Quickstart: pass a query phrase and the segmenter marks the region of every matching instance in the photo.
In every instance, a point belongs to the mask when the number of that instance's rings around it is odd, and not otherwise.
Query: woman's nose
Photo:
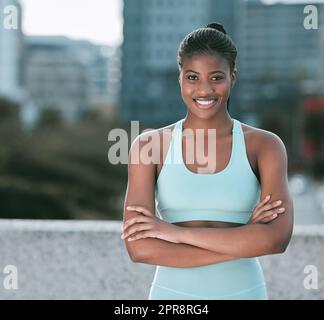
[[[199,85],[198,92],[202,95],[207,95],[212,93],[213,91],[213,86],[208,82],[204,82]]]

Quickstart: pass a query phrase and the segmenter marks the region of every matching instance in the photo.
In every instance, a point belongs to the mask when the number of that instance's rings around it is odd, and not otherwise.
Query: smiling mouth
[[[198,107],[201,109],[208,109],[215,105],[217,103],[218,99],[214,98],[210,99],[193,99]]]

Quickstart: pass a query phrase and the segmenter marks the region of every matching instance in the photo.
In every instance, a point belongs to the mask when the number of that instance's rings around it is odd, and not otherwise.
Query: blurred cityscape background
[[[283,3],[255,0],[110,0],[119,4],[120,13],[107,12],[106,16],[119,14],[122,27],[120,44],[99,43],[88,38],[78,39],[63,34],[49,35],[29,35],[23,28],[26,8],[33,10],[33,0],[0,0],[0,218],[53,219],[100,219],[121,220],[127,181],[127,164],[112,165],[108,160],[107,153],[112,142],[108,140],[108,132],[114,128],[123,128],[129,133],[131,120],[140,120],[140,130],[168,125],[185,116],[187,107],[182,100],[178,82],[177,49],[184,35],[211,22],[221,22],[238,47],[238,80],[231,94],[230,115],[245,123],[274,132],[281,137],[287,148],[289,163],[289,184],[294,198],[296,223],[324,224],[324,2],[313,2],[318,18],[318,29],[305,29],[304,22],[307,15],[304,10],[309,1]],[[90,25],[101,23],[96,18],[96,10],[92,10],[83,26],[85,31]],[[17,9],[18,28],[7,28],[13,23],[14,9]],[[79,13],[76,6],[70,21],[71,26]],[[104,31],[110,35],[118,32],[118,28],[113,27]],[[90,1],[80,1],[80,7]],[[59,15],[56,19],[59,27],[60,21]]]

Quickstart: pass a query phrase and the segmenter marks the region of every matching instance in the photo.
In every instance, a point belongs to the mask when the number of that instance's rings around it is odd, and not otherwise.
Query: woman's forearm
[[[230,256],[194,246],[182,243],[177,244],[156,238],[147,238],[143,239],[139,239],[134,242],[141,253],[135,258],[135,262],[156,265],[174,267],[193,267],[213,264],[235,259],[239,259],[236,257]]]
[[[280,253],[282,249],[277,245],[276,234],[276,230],[269,225],[263,224],[251,224],[233,228],[186,228],[179,233],[180,237],[178,242],[191,245],[208,250],[227,255],[235,256],[237,258],[245,258]]]

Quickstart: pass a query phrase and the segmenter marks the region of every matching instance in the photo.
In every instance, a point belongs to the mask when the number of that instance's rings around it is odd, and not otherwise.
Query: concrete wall
[[[115,221],[92,221],[18,220],[0,220],[0,299],[147,299],[151,282],[155,271],[155,266],[132,262],[129,258],[124,242],[120,237],[121,233],[121,222]],[[295,226],[293,238],[285,254],[260,257],[266,279],[270,299],[324,299],[324,285],[323,281],[324,267],[324,226]],[[307,276],[303,269],[308,265],[315,266],[318,273],[318,289],[305,289],[304,280]],[[18,289],[7,289],[9,274],[5,273],[9,264],[17,267],[18,275]]]

